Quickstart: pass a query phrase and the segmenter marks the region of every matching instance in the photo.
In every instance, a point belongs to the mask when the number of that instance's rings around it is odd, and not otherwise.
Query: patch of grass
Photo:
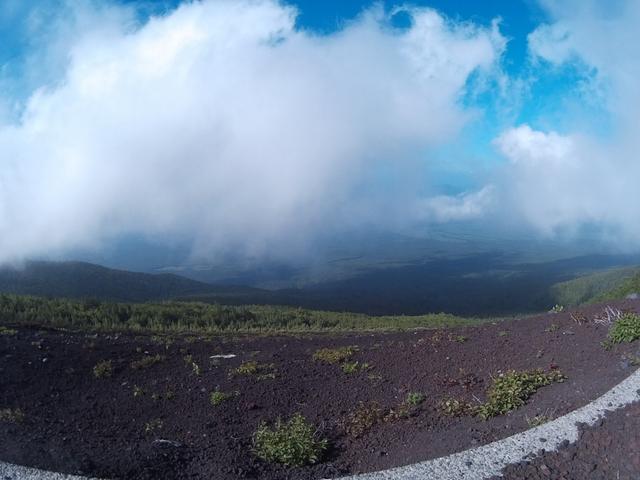
[[[341,364],[341,368],[344,373],[351,374],[355,373],[359,371],[367,371],[370,367],[368,363],[360,363],[358,360],[353,362],[348,362]]]
[[[278,463],[288,466],[298,467],[318,462],[328,445],[328,440],[318,438],[315,427],[308,422],[302,415],[296,414],[286,423],[278,419],[272,429],[264,421],[253,435],[254,451],[258,457],[270,463]]]
[[[526,417],[526,421],[528,426],[532,428],[542,425],[552,420],[552,416],[542,415],[537,415],[533,417]]]
[[[161,419],[157,418],[151,420],[145,424],[145,433],[152,433],[163,428],[164,427],[164,423]]]
[[[550,333],[556,332],[560,327],[558,326],[560,325],[553,323],[555,324],[551,324],[547,329],[546,327],[545,332]]]
[[[357,346],[344,346],[346,347],[330,348],[324,348],[316,350],[313,355],[313,360],[331,364],[338,364],[344,362],[352,357],[357,352],[358,348]]]
[[[111,360],[106,360],[97,363],[93,368],[93,375],[97,378],[107,378],[112,376],[113,372],[113,368]]]
[[[451,341],[453,341],[459,343],[464,343],[468,341],[469,339],[469,337],[462,335],[455,335],[457,336],[452,336],[450,337]]]
[[[378,404],[374,402],[367,404],[360,402],[354,411],[348,414],[345,422],[344,423],[344,429],[347,434],[355,438],[360,437],[370,430],[373,426],[383,420],[385,415],[383,411]]]
[[[457,417],[471,415],[475,415],[477,408],[468,402],[453,398],[445,398],[439,403],[438,407],[440,411],[444,414],[448,416]]]
[[[2,326],[0,326],[0,335],[12,336],[17,335],[18,331],[14,329],[9,328]]]
[[[556,370],[546,373],[541,370],[535,370],[518,372],[513,370],[496,377],[493,381],[493,383],[487,392],[487,398],[486,402],[478,407],[478,414],[485,420],[498,415],[504,414],[525,404],[526,400],[538,389],[551,383],[564,381],[565,377],[562,373]]]
[[[632,342],[640,338],[640,316],[634,313],[624,313],[621,318],[616,321],[610,328],[608,334],[608,340],[613,343]]]
[[[216,390],[210,393],[210,402],[213,406],[217,406],[240,394],[237,391],[232,393],[220,391],[221,390]]]
[[[141,359],[130,363],[130,367],[135,370],[144,369],[148,368],[158,363],[159,363],[165,359],[165,357],[158,354],[154,356],[146,356]]]
[[[229,377],[238,376],[253,376],[255,375],[258,380],[275,379],[275,368],[274,364],[262,364],[252,360],[243,362],[237,367],[229,371]]]
[[[425,395],[419,392],[411,392],[407,394],[405,401],[406,405],[407,404],[414,407],[424,402],[425,398],[426,398]]]
[[[2,408],[0,411],[0,422],[13,423],[22,423],[25,417],[24,412],[19,408]]]
[[[497,333],[499,337],[504,337],[509,335],[509,332],[507,331],[501,331]]]

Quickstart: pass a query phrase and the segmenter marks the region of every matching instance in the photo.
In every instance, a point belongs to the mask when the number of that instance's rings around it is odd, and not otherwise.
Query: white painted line
[[[575,442],[578,438],[578,422],[592,425],[608,411],[616,410],[640,399],[640,370],[636,370],[632,375],[591,403],[566,415],[540,426],[486,445],[443,457],[406,466],[370,473],[343,477],[338,480],[481,480],[498,475],[505,466],[522,461],[527,457],[535,454],[544,448],[546,452],[556,450],[563,441]]]

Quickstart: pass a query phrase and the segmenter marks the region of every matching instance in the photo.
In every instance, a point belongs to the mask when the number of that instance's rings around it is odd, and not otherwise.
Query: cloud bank
[[[40,74],[47,82],[30,94],[18,119],[0,126],[0,261],[90,247],[124,234],[163,236],[182,235],[192,239],[197,252],[204,254],[233,249],[257,255],[278,245],[297,249],[317,232],[373,219],[376,215],[347,215],[355,204],[364,212],[375,209],[367,181],[386,168],[412,178],[421,174],[430,150],[453,140],[473,115],[460,101],[477,80],[495,75],[505,43],[496,24],[488,27],[449,21],[432,9],[408,9],[413,24],[401,31],[390,26],[389,13],[375,6],[334,34],[318,35],[296,27],[296,10],[272,0],[212,0],[184,4],[174,11],[136,25],[133,11],[114,6],[97,9],[87,2],[67,2],[54,42],[55,52],[39,52],[60,70],[54,81]],[[391,184],[380,202],[393,202],[396,196],[409,203],[409,217],[436,220],[477,216],[480,209],[471,204],[475,198],[484,203],[488,190],[452,199],[424,197],[424,185]],[[427,205],[416,216],[415,205]]]
[[[573,119],[565,133],[537,130],[526,124],[506,130],[495,141],[496,148],[509,160],[503,186],[510,203],[525,220],[547,235],[565,232],[575,233],[584,228],[598,229],[608,241],[636,249],[640,244],[640,190],[637,183],[640,178],[640,72],[640,51],[636,46],[639,41],[640,3],[632,1],[601,2],[577,1],[543,1],[552,19],[550,23],[542,25],[529,35],[529,46],[535,62],[553,69],[570,67],[581,73],[575,86],[580,92],[580,102],[601,104],[603,114],[611,118],[608,131],[594,134],[581,129],[582,119]]]

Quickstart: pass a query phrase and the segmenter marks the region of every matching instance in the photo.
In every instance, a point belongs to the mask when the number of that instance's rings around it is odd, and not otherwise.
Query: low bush
[[[556,370],[546,373],[541,370],[533,370],[521,372],[512,371],[502,374],[494,379],[493,383],[487,392],[487,401],[478,407],[478,414],[484,419],[486,419],[509,412],[522,406],[531,395],[541,387],[556,382],[560,382],[564,381],[565,377],[562,373]]]
[[[421,393],[417,392],[410,392],[407,396],[405,400],[405,403],[411,406],[416,406],[424,402],[425,398],[425,395]]]
[[[634,313],[625,313],[611,326],[608,335],[608,340],[613,343],[632,342],[640,338],[640,316]]]
[[[216,390],[210,393],[210,402],[213,406],[217,406],[234,397],[238,395],[238,392],[229,393],[218,390]]]
[[[331,364],[336,364],[344,362],[352,357],[357,351],[357,346],[344,346],[346,347],[330,348],[325,348],[314,351],[313,360]]]
[[[278,419],[272,429],[264,421],[253,435],[254,449],[257,456],[268,462],[298,467],[318,462],[326,449],[328,444],[327,440],[318,438],[314,427],[301,414],[296,414],[289,421],[285,423]]]

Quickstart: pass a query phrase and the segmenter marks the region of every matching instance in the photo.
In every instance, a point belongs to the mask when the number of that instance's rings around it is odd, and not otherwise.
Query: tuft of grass
[[[564,306],[559,304],[557,304],[548,312],[551,313],[560,313],[564,311]]]
[[[258,380],[275,379],[275,368],[274,364],[261,364],[253,360],[243,362],[237,367],[229,371],[229,377],[238,376],[253,376],[255,375]]]
[[[148,368],[158,363],[159,363],[165,359],[165,357],[158,354],[154,356],[146,356],[141,359],[130,363],[130,367],[135,370],[144,369]]]
[[[183,357],[183,359],[186,364],[190,366],[191,367],[193,372],[196,376],[200,376],[201,374],[201,370],[199,365],[193,360],[193,356],[190,354]]]
[[[331,364],[338,364],[344,362],[352,357],[357,352],[358,348],[357,346],[344,346],[346,347],[330,348],[324,348],[316,350],[313,355],[313,360]]]
[[[624,313],[610,328],[608,334],[608,340],[612,343],[632,342],[640,338],[640,316],[634,313]]]
[[[0,326],[0,335],[12,336],[17,335],[18,331],[14,329],[9,328],[2,326]]]
[[[498,332],[498,334],[499,337],[504,337],[510,334],[509,333],[508,331],[502,331]]]
[[[341,364],[341,368],[344,373],[350,374],[355,373],[359,371],[367,371],[370,367],[368,363],[360,363],[358,360],[353,362],[348,362]]]
[[[409,392],[406,397],[405,402],[406,404],[414,407],[424,402],[425,398],[426,398],[425,395],[419,392]]]
[[[272,429],[266,423],[262,422],[253,436],[254,450],[258,457],[270,463],[278,463],[288,466],[298,467],[317,463],[328,446],[327,440],[318,438],[315,427],[308,422],[301,414],[296,414],[286,423],[278,419]]]
[[[493,381],[493,383],[487,392],[487,398],[486,402],[478,407],[478,414],[485,420],[498,415],[504,414],[510,411],[518,408],[525,404],[526,400],[538,389],[551,383],[564,381],[565,377],[562,373],[556,370],[546,373],[541,370],[533,370],[520,372],[512,370],[497,377]]]
[[[438,407],[440,411],[444,414],[448,416],[457,417],[471,415],[475,415],[478,408],[467,402],[453,398],[445,398],[439,403]]]
[[[24,412],[19,408],[2,408],[0,411],[0,422],[15,423],[22,423],[25,417]]]
[[[533,417],[526,417],[526,421],[529,427],[532,428],[542,425],[552,420],[552,417],[545,415],[537,415]]]
[[[545,332],[550,333],[556,332],[559,328],[560,328],[558,324],[552,323],[549,327],[545,329]]]
[[[161,419],[157,418],[152,420],[151,420],[145,424],[145,433],[152,433],[163,428],[164,424],[164,423]]]
[[[111,360],[106,360],[97,363],[93,368],[93,375],[97,378],[107,378],[112,376],[113,372],[113,368]]]
[[[455,335],[457,336],[452,336],[450,337],[451,341],[454,341],[458,343],[464,343],[468,341],[469,339],[469,337],[462,335]]]
[[[357,407],[353,412],[349,413],[344,424],[344,429],[347,434],[355,438],[360,437],[370,430],[375,425],[384,419],[384,413],[377,403],[374,402],[367,404],[360,402]]]
[[[133,396],[134,398],[141,397],[145,394],[145,391],[140,387],[136,385],[134,385],[133,388]]]
[[[217,406],[240,394],[237,391],[232,393],[225,392],[218,390],[216,390],[210,393],[210,402],[213,406]]]

